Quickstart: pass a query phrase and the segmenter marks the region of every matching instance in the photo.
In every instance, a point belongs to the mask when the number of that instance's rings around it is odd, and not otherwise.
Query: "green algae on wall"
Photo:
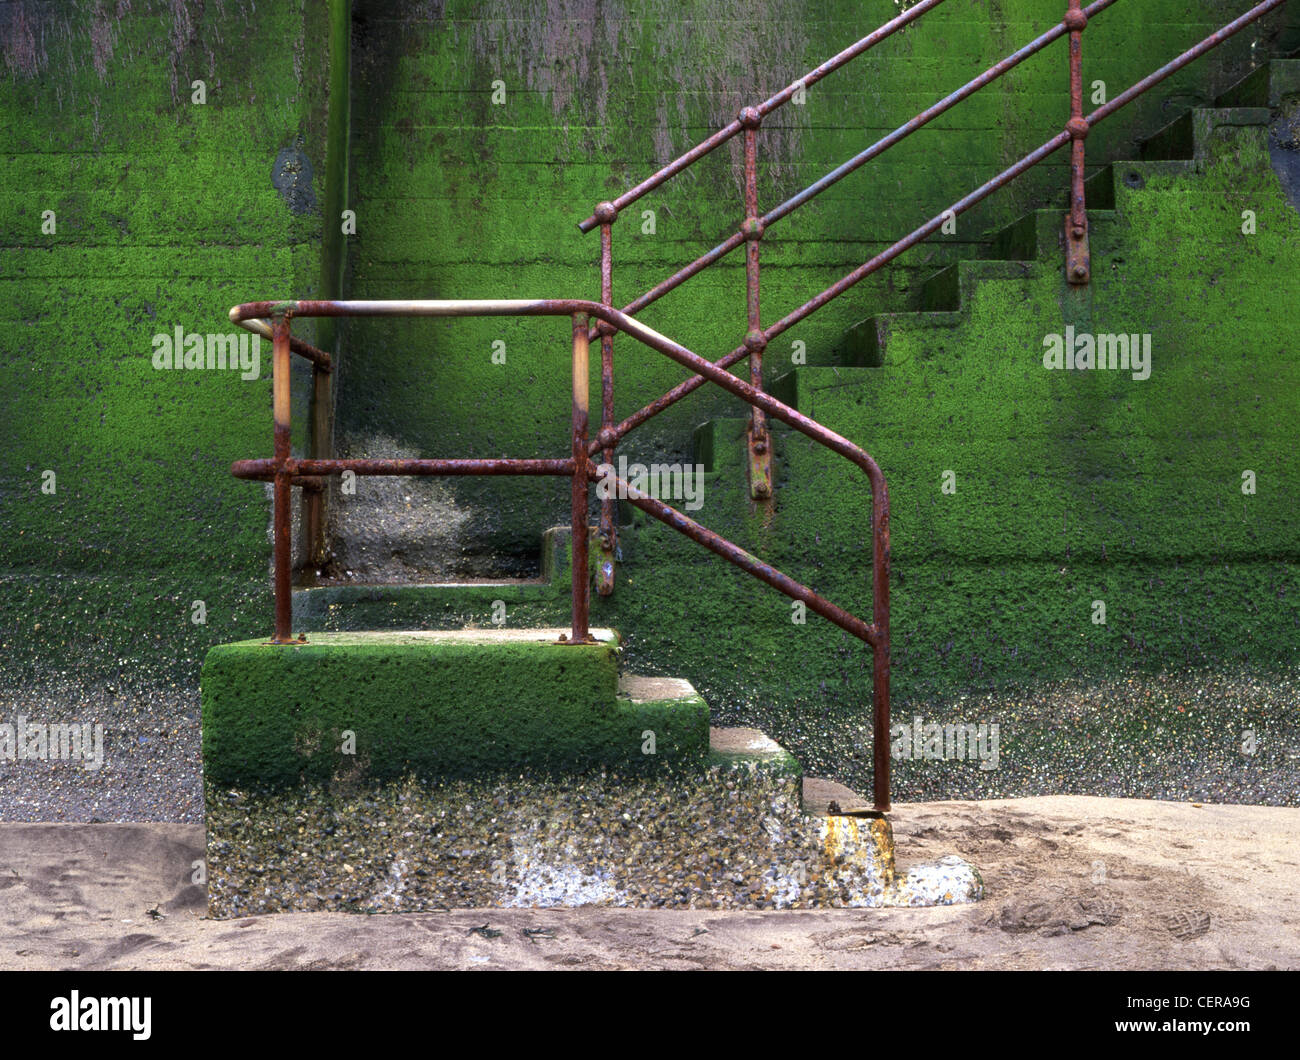
[[[578,234],[576,222],[733,118],[741,105],[763,99],[899,12],[892,0],[810,3],[800,0],[648,0],[644,2],[382,3],[357,1],[352,194],[361,223],[351,245],[350,292],[354,297],[596,297],[598,236]],[[384,438],[426,456],[555,457],[568,451],[567,332],[554,321],[495,320],[349,322],[349,355],[339,377],[338,422],[356,441],[348,455],[386,455],[373,448]],[[1068,111],[1065,41],[1057,42],[772,228],[763,242],[763,320],[776,320],[1060,130]],[[783,200],[1050,27],[1065,10],[1059,0],[951,0],[825,80],[765,121],[759,140],[759,196],[764,210]],[[725,238],[742,219],[739,138],[628,209],[614,229],[615,299],[623,304]],[[956,234],[936,237],[774,342],[764,361],[772,378],[790,369],[796,341],[814,364],[827,364],[843,330],[875,309],[914,309],[918,279],[951,260],[981,251],[992,233],[1030,208],[1064,201],[1067,154],[1059,154],[961,219]],[[448,486],[464,519],[460,560],[425,577],[531,573],[542,528],[564,522],[565,488],[543,481],[455,479]],[[1149,0],[1110,8],[1089,26],[1085,51],[1088,88],[1112,96],[1240,12],[1233,0]],[[1268,50],[1277,18],[1243,34],[1097,128],[1088,143],[1093,162],[1133,153],[1134,138],[1165,125],[1172,108],[1206,101]],[[717,358],[738,345],[746,329],[742,256],[735,254],[641,313],[647,323],[705,356]],[[713,416],[739,414],[736,401],[707,386],[627,438],[628,457],[684,458],[692,429]],[[617,410],[624,416],[681,380],[681,369],[626,338],[616,341]]]
[[[0,628],[6,680],[15,681],[82,666],[139,679],[193,677],[207,645],[259,632],[265,590],[267,506],[261,489],[229,477],[232,460],[270,454],[270,345],[263,342],[257,380],[227,371],[157,371],[152,364],[155,334],[231,334],[227,310],[238,301],[312,292],[319,270],[319,212],[295,212],[276,185],[277,157],[297,200],[320,199],[324,158],[325,74],[319,5],[302,2],[193,4],[175,2],[59,3],[19,0],[0,10],[4,63],[0,76],[0,113],[7,137],[0,159],[0,300],[6,325],[0,335]],[[55,493],[41,493],[42,471],[55,472]],[[54,231],[41,230],[46,210],[54,212]],[[297,158],[297,177],[283,164]]]

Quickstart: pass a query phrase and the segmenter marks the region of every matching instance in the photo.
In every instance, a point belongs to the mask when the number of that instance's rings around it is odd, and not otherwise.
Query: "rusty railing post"
[[[303,566],[318,569],[325,564],[326,559],[324,502],[327,495],[324,485],[303,485],[301,547],[301,561]],[[332,455],[332,394],[331,375],[318,364],[312,364],[312,385],[310,454],[313,459],[329,459]]]
[[[279,308],[272,317],[273,365],[274,466],[273,541],[275,626],[271,644],[293,644],[292,631],[290,500],[292,482],[289,467],[291,452],[290,416],[291,412],[290,385],[290,312]]]
[[[891,661],[890,646],[890,521],[888,493],[884,478],[880,476],[879,482],[872,481],[873,581],[873,624],[876,634],[873,652],[873,799],[875,811],[885,813],[891,809],[890,688]]]
[[[746,249],[747,329],[743,343],[749,354],[751,385],[759,391],[763,390],[762,357],[767,341],[761,326],[760,303],[760,245],[763,229],[757,201],[757,132],[763,118],[757,107],[745,107],[737,117],[744,130],[744,191],[746,216],[742,226]],[[770,436],[764,412],[752,405],[747,434],[748,462],[751,498],[758,500],[770,499],[772,492],[772,477]]]
[[[572,314],[572,451],[574,463],[571,494],[572,568],[572,625],[569,643],[582,644],[589,640],[588,622],[590,577],[588,567],[588,473],[589,365],[588,314],[581,312]]]
[[[610,596],[614,588],[614,566],[617,553],[617,499],[605,496],[601,501],[599,528],[600,558],[597,577],[597,593],[602,596]],[[614,377],[613,354],[614,328],[605,321],[600,321],[597,326],[601,342],[601,380],[602,392],[601,425],[602,430],[614,427]],[[613,309],[612,276],[612,224],[617,218],[617,211],[612,203],[607,202],[597,205],[596,215],[600,222],[601,256],[601,303]],[[605,445],[601,460],[606,464],[613,465],[614,445]]]
[[[1070,0],[1064,22],[1069,31],[1071,117],[1066,126],[1071,138],[1071,177],[1070,210],[1065,220],[1066,280],[1073,285],[1084,285],[1090,282],[1089,224],[1086,209],[1084,181],[1085,173],[1085,143],[1090,127],[1083,115],[1083,93],[1081,39],[1088,20],[1079,0]]]

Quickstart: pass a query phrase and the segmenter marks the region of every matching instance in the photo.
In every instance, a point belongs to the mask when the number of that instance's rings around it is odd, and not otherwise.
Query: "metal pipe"
[[[763,228],[758,212],[757,181],[757,134],[762,118],[757,109],[747,108],[741,112],[740,119],[745,128],[744,141],[744,193],[745,219],[741,231],[746,240],[746,297],[747,329],[742,343],[749,352],[751,385],[762,391],[762,357],[766,344],[761,325],[760,298],[760,250]],[[747,431],[747,461],[751,497],[757,500],[770,499],[772,492],[771,455],[767,426],[761,409],[752,406]]]
[[[348,470],[360,476],[572,476],[574,469],[573,461],[568,459],[394,459],[333,458],[329,459],[289,459],[287,469],[292,476],[337,476]],[[275,460],[251,459],[232,463],[232,476],[242,479],[268,481],[274,478],[276,464]]]
[[[750,351],[750,381],[757,389],[762,389],[762,354],[765,341],[762,336],[760,313],[760,247],[762,230],[759,224],[757,198],[757,153],[756,142],[758,115],[753,113],[753,125],[747,125],[744,140],[744,165],[745,171],[744,190],[746,217],[743,233],[746,239],[746,291],[747,325],[746,344]],[[752,421],[755,433],[762,431],[761,411],[756,410],[758,417]]]
[[[229,314],[231,321],[242,325],[253,318],[267,317],[279,312],[287,312],[299,317],[341,317],[345,316],[384,317],[426,316],[433,317],[525,316],[568,315],[594,303],[576,299],[500,299],[466,300],[412,299],[378,300],[301,300],[267,301],[244,303],[233,307]]]
[[[601,499],[599,523],[600,558],[597,581],[597,593],[602,596],[610,596],[614,588],[614,564],[617,547],[616,499],[608,496]],[[613,352],[614,330],[603,322],[599,328],[601,349],[601,429],[613,427],[614,411],[614,371]],[[612,222],[607,221],[601,224],[601,300],[604,305],[612,307]],[[614,457],[614,447],[610,445],[603,448],[602,459],[605,464],[612,464]]]
[[[826,600],[815,592],[668,505],[637,489],[616,475],[609,475],[608,483],[632,504],[772,587],[793,599],[804,602],[808,608],[861,640],[874,645],[879,637],[874,627]],[[592,478],[597,477],[593,469]]]
[[[579,310],[572,315],[572,457],[573,461],[571,526],[572,530],[572,623],[569,644],[581,644],[589,642],[588,619],[590,578],[588,568],[588,487],[589,461],[587,447],[589,404],[588,384],[589,367],[588,316]]]
[[[806,89],[832,72],[873,47],[945,0],[923,0],[923,2],[903,13],[809,72],[756,107],[762,117],[784,105],[801,89]],[[737,119],[614,200],[613,206],[620,211],[735,136],[743,127]],[[599,222],[598,216],[594,213],[577,225],[583,233],[591,231]]]
[[[312,362],[317,369],[324,372],[332,372],[332,359],[330,354],[295,337],[291,337],[290,345],[292,351]],[[246,320],[233,321],[246,330],[265,338],[272,339],[272,328],[262,319],[244,319]]]
[[[333,406],[330,374],[313,365],[312,384],[310,451],[314,458],[323,459],[332,456]],[[326,557],[324,491],[313,490],[305,492],[302,508],[302,561],[305,566],[318,567],[323,566]]]
[[[272,325],[273,357],[274,479],[273,494],[273,542],[275,623],[272,644],[292,643],[290,513],[291,473],[288,468],[291,452],[290,421],[290,332],[289,313],[275,314]]]

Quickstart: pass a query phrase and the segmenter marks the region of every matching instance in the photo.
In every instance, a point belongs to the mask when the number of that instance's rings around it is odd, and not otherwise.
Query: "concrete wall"
[[[303,294],[314,288],[319,268],[321,174],[324,168],[325,64],[324,5],[299,2],[15,2],[0,4],[0,122],[6,130],[0,165],[0,454],[0,629],[6,679],[14,681],[90,666],[135,677],[194,675],[208,645],[259,632],[265,622],[267,502],[260,488],[229,477],[231,460],[270,454],[270,343],[262,344],[259,379],[244,381],[236,371],[155,371],[154,335],[234,333],[226,312],[236,301]],[[193,623],[195,600],[204,601],[207,625]],[[205,81],[206,103],[194,104],[194,80]],[[55,472],[55,493],[42,493],[44,471]],[[42,233],[44,211],[54,211],[55,232]]]

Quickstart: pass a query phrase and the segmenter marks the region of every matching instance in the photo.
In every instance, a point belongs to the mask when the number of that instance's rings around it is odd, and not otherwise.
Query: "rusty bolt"
[[[602,224],[611,224],[618,218],[618,211],[612,202],[606,201],[598,204],[595,209],[594,214],[596,220]]]
[[[767,443],[765,439],[759,438],[753,444],[753,451],[757,454],[763,454],[767,452]]]
[[[1064,20],[1064,24],[1069,31],[1081,31],[1088,25],[1088,20],[1084,11],[1077,9],[1072,9],[1066,12]]]
[[[1072,237],[1077,240],[1085,238],[1086,230],[1082,225],[1075,225],[1072,230]]]
[[[1087,268],[1083,264],[1074,265],[1073,272],[1074,277],[1081,280],[1087,278],[1088,272]]]
[[[770,485],[766,483],[756,483],[753,490],[755,496],[763,498],[770,497],[771,493]]]
[[[1090,124],[1084,117],[1072,117],[1066,124],[1065,128],[1073,140],[1083,140],[1088,136],[1090,129]]]
[[[738,120],[744,128],[753,129],[757,129],[760,125],[762,120],[762,116],[756,107],[748,106],[741,110],[738,116]]]
[[[762,329],[753,329],[746,332],[743,342],[745,349],[752,353],[757,352],[762,352],[768,343]]]
[[[740,230],[746,241],[753,241],[761,239],[765,229],[761,218],[757,217],[748,217],[742,224]]]

